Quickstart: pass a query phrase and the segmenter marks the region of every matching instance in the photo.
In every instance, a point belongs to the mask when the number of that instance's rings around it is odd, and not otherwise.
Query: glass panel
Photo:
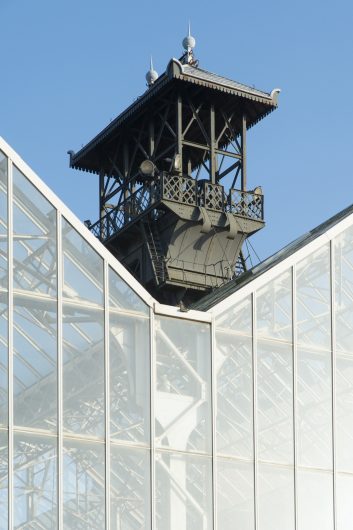
[[[257,333],[258,337],[265,337],[275,339],[279,339],[292,342],[292,278],[291,269],[282,274],[278,277],[268,283],[257,292],[256,303],[256,319]]]
[[[247,297],[239,302],[234,303],[232,307],[226,309],[224,312],[217,315],[216,320],[216,324],[217,328],[221,328],[227,330],[231,330],[241,334],[252,335],[252,308],[251,297]]]
[[[149,320],[143,317],[124,315],[110,310],[110,398],[111,436],[115,439],[149,443],[150,431],[150,355]]]
[[[353,497],[353,475],[349,474],[338,473],[336,479],[336,489],[337,491],[336,495],[337,509],[337,530],[352,530],[353,512],[353,505],[352,501]]]
[[[0,530],[8,530],[8,432],[4,430],[0,430]]]
[[[329,245],[327,244],[309,256],[298,264],[297,271],[297,330],[298,344],[305,346],[317,348],[331,349],[331,327],[330,304],[330,258]]]
[[[218,528],[221,530],[233,530],[237,529],[246,530],[254,530],[254,469],[253,464],[245,462],[239,462],[228,459],[217,459],[217,514]]]
[[[13,170],[13,219],[14,241],[13,245],[14,259],[13,273],[14,277],[14,288],[27,291],[44,293],[55,297],[57,288],[56,273],[56,210],[14,165]]]
[[[353,353],[337,353],[336,360],[336,459],[337,469],[341,471],[348,471],[353,472],[353,408],[352,404],[353,390]]]
[[[293,437],[293,363],[292,346],[276,342],[264,341],[258,341],[257,362],[257,400],[258,422],[258,459],[281,463],[293,464]]]
[[[294,530],[295,526],[294,491],[294,470],[265,464],[260,464],[258,470],[258,509],[259,527],[262,530]],[[321,530],[320,526],[313,526],[311,530],[316,528]]]
[[[63,227],[62,233],[64,281],[63,295],[65,299],[69,299],[75,301],[86,301],[103,306],[103,260],[86,241],[83,237],[79,235],[64,218],[61,226]]]
[[[8,279],[7,278],[7,256],[8,252],[7,247],[8,242],[7,229],[7,173],[8,159],[0,150],[0,289],[7,288]]]
[[[156,319],[156,352],[157,374],[157,390],[155,399],[156,421],[156,446],[165,446],[181,450],[210,452],[212,447],[211,438],[211,411],[210,390],[211,368],[210,345],[210,330],[209,325],[170,318],[162,318]]]
[[[105,481],[104,464],[104,445],[100,444],[71,441],[64,441],[64,448],[63,491],[64,508],[63,506],[64,528],[72,530],[102,530],[105,526],[105,506],[104,485]]]
[[[14,303],[14,425],[43,429],[55,432],[57,421],[57,303],[48,299],[14,296]]]
[[[298,475],[298,528],[301,530],[312,530],[316,529],[325,530],[334,530],[333,515],[333,487],[332,474],[323,472],[307,470],[299,470]]]
[[[252,372],[252,338],[234,335],[224,332],[216,332],[215,366],[217,377],[217,408],[216,413],[217,453],[251,459],[253,457],[253,395]]]
[[[156,453],[156,530],[210,530],[212,526],[212,474],[211,459],[206,457],[166,453]]]
[[[353,333],[353,228],[352,226],[335,239],[335,301],[336,323],[336,347],[338,351],[344,351],[353,355],[353,343],[352,339]]]
[[[104,312],[83,304],[79,306],[64,304],[63,311],[63,358],[64,362],[63,371],[63,410],[64,416],[63,421],[65,432],[75,432],[81,435],[90,435],[103,437],[105,429],[104,416]]]
[[[0,426],[6,426],[8,422],[8,315],[7,310],[8,302],[7,304],[8,296],[5,292],[1,293],[0,291]]]
[[[332,469],[332,396],[331,373],[331,354],[327,352],[314,352],[298,350],[298,377],[297,390],[298,402],[297,406],[298,414],[298,459],[299,465],[306,465],[314,467]]]
[[[150,500],[150,452],[146,450],[129,448],[125,448],[121,446],[115,446],[111,444],[111,530],[131,529],[132,530],[147,530],[151,527]]]
[[[55,528],[57,523],[57,495],[56,488],[57,478],[56,439],[28,434],[29,435],[15,433],[14,440],[14,528],[21,529],[27,528],[48,529]]]
[[[109,268],[109,289],[110,307],[122,310],[136,311],[148,315],[149,313],[149,308],[135,292],[131,288],[116,272]]]

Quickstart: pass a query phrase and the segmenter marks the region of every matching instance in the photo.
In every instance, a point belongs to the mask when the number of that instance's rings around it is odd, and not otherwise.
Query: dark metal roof
[[[143,95],[138,98],[97,135],[79,151],[70,155],[70,166],[77,169],[98,173],[100,168],[97,160],[103,146],[113,138],[124,132],[125,125],[130,121],[137,119],[150,102],[169,89],[172,84],[183,82],[191,85],[198,85],[210,90],[215,94],[224,92],[230,96],[238,97],[256,102],[256,109],[248,121],[248,129],[276,108],[279,90],[275,89],[270,93],[264,92],[218,75],[189,65],[185,65],[173,58],[169,63],[166,70],[151,87],[147,89]]]
[[[302,248],[315,239],[323,234],[331,228],[353,213],[353,204],[297,239],[273,255],[240,276],[221,287],[213,291],[191,306],[191,309],[202,311],[207,311],[256,278],[260,276],[270,269]]]
[[[248,96],[252,99],[259,98],[267,100],[272,106],[274,103],[273,98],[270,93],[262,91],[256,89],[221,76],[189,65],[182,65],[182,73],[181,75],[184,80],[191,82],[195,81],[206,86],[206,85],[216,90],[234,92],[238,95]]]

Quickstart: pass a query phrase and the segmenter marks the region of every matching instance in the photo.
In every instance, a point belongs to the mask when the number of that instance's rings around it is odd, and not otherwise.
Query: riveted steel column
[[[210,112],[210,175],[212,184],[216,183],[217,160],[216,157],[217,156],[215,150],[216,150],[215,127],[215,112],[214,105],[211,105]]]
[[[126,202],[128,198],[129,194],[128,184],[129,172],[129,157],[128,146],[126,142],[125,141],[123,148],[123,158],[124,174],[123,172],[124,182],[123,184],[124,188],[124,201]],[[128,222],[129,214],[129,213],[125,207],[124,213],[124,217],[125,223]]]
[[[246,156],[246,135],[247,123],[247,119],[245,115],[243,115],[242,120],[241,142],[242,167],[241,178],[241,187],[242,191],[246,191],[247,183],[247,177]]]
[[[105,181],[104,183],[105,177],[105,173],[103,169],[101,169],[99,175],[99,196],[100,228],[100,240],[102,241],[104,238],[104,231],[103,218],[106,212],[105,211]]]
[[[182,154],[183,148],[183,130],[182,109],[182,100],[181,95],[178,95],[177,102],[177,121],[176,125],[177,133],[177,153],[180,157],[180,165],[181,169],[180,173],[184,172],[183,171],[183,158]]]

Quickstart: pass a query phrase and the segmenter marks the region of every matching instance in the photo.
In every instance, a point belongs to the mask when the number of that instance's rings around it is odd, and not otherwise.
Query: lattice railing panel
[[[220,211],[224,211],[225,207],[224,193],[224,189],[222,185],[217,184],[213,184],[207,181],[201,182],[200,191],[200,205],[208,209],[216,210]]]
[[[103,218],[90,227],[90,229],[94,235],[104,241],[113,235],[124,226],[136,218],[149,208],[149,207],[160,199],[160,189],[159,185],[152,185],[150,186],[144,186],[140,188],[123,201],[116,207],[108,212]]]
[[[235,189],[231,189],[229,196],[229,202],[228,206],[230,213],[244,217],[256,220],[263,220],[264,216],[263,205],[263,195],[252,192],[247,192]]]
[[[194,206],[196,205],[196,186],[197,182],[193,179],[188,177],[178,176],[171,176],[163,175],[162,180],[162,198],[166,200],[170,200],[184,204]]]

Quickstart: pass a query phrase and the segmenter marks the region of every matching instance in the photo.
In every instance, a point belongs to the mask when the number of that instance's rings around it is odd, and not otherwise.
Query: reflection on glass
[[[6,426],[8,422],[8,330],[7,293],[0,292],[0,426]]]
[[[332,474],[313,470],[299,470],[298,475],[297,495],[298,497],[298,527],[301,530],[311,530],[315,529],[326,530],[331,530],[334,528],[333,519],[333,481]]]
[[[336,459],[337,469],[341,471],[346,471],[353,472],[353,408],[352,404],[353,390],[353,353],[348,353],[338,352],[336,358],[336,449]]]
[[[156,446],[165,446],[182,450],[211,452],[211,414],[210,387],[211,371],[210,330],[208,325],[184,320],[160,317],[156,322],[156,352],[157,374],[157,391],[155,400],[156,420]]]
[[[353,258],[353,227],[349,227],[339,236],[335,240],[335,302],[336,324],[336,346],[337,350],[353,355]]]
[[[15,434],[14,439],[14,528],[23,529],[28,528],[48,529],[55,528],[57,520],[57,508],[56,485],[57,478],[56,439],[28,434]]]
[[[257,292],[256,301],[257,333],[258,337],[262,337],[285,340],[291,342],[292,340],[292,277],[290,269],[278,277],[268,283]]]
[[[353,474],[348,474],[338,473],[336,479],[336,484],[337,522],[337,526],[338,530],[352,530],[353,512],[353,505],[352,501],[353,497]]]
[[[8,530],[8,431],[0,429],[0,530]]]
[[[262,340],[258,341],[257,354],[257,408],[258,430],[258,459],[274,462],[292,464],[294,451],[293,442],[293,363],[292,346],[278,342]]]
[[[131,529],[132,530],[148,530],[151,526],[150,504],[151,500],[150,495],[150,454],[148,450],[129,448],[125,448],[121,446],[116,446],[111,444],[111,487],[110,491],[111,513],[111,530]]]
[[[353,272],[353,227],[350,227],[337,237],[334,242],[335,270],[335,312],[336,334],[336,451],[337,470],[353,472],[353,409],[352,405],[353,387]]]
[[[14,425],[56,431],[57,417],[57,315],[56,302],[48,299],[14,296],[14,362],[13,370],[14,376]]]
[[[97,310],[89,306],[64,304],[63,309],[63,399],[63,422],[65,431],[78,433],[82,435],[87,434],[103,438],[104,432],[104,315],[103,310]]]
[[[110,414],[111,420],[110,429],[112,439],[127,440],[135,442],[149,443],[150,421],[150,389],[149,320],[143,317],[125,315],[111,308],[109,325],[110,335]]]
[[[64,299],[75,301],[79,302],[83,300],[103,306],[103,260],[77,231],[63,218],[62,227],[62,235],[63,257],[64,280],[63,295]]]
[[[308,347],[331,349],[331,329],[330,300],[330,253],[329,245],[324,245],[298,264],[296,281],[297,287],[297,332],[298,344]]]
[[[8,281],[7,276],[7,257],[8,253],[7,246],[8,242],[7,229],[7,173],[8,159],[0,150],[0,289],[6,289]]]
[[[212,526],[212,476],[211,459],[206,457],[166,453],[156,453],[156,530],[188,530],[192,529],[203,530],[210,530]]]
[[[294,530],[295,526],[294,493],[294,473],[293,469],[288,469],[277,466],[266,464],[259,464],[258,473],[258,511],[259,527],[263,530]],[[314,525],[310,530],[322,528]]]
[[[63,491],[64,506],[63,510],[64,524],[64,528],[72,530],[102,530],[105,526],[104,465],[104,445],[102,444],[71,441],[64,441],[64,448]]]
[[[252,338],[234,335],[224,332],[216,332],[215,366],[217,377],[217,406],[216,415],[217,449],[218,454],[231,455],[249,459],[253,458],[253,395],[252,372]]]
[[[149,307],[142,300],[120,276],[109,267],[109,299],[110,307],[115,309],[135,311],[147,315],[149,314]]]
[[[14,234],[13,251],[14,265],[13,269],[14,283],[14,288],[26,291],[44,293],[55,297],[57,288],[56,275],[56,210],[17,168],[13,165],[13,224]]]
[[[298,350],[298,359],[297,407],[298,415],[298,461],[300,465],[310,466],[327,469],[332,469],[332,416],[331,353],[325,352]]]
[[[217,514],[218,528],[222,530],[233,530],[237,529],[246,530],[254,530],[254,468],[252,463],[231,460],[218,458],[217,465],[217,481],[216,485],[217,491]]]
[[[243,300],[239,302],[234,303],[231,307],[226,309],[224,312],[217,315],[216,322],[216,327],[221,328],[227,330],[232,330],[238,333],[247,335],[251,335],[252,331],[252,306],[251,299],[252,298],[248,297]]]

